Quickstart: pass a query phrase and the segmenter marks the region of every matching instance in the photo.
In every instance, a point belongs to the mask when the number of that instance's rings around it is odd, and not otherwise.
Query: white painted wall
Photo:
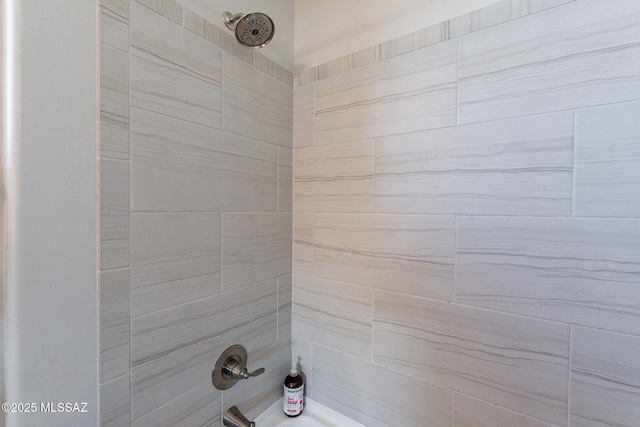
[[[352,53],[470,12],[501,0],[400,0],[396,1],[380,0],[295,0],[294,32],[295,70],[300,71]]]
[[[5,113],[4,117],[7,220],[5,288],[6,401],[11,402],[72,402],[87,402],[87,414],[8,413],[7,427],[62,425],[67,426],[97,426],[97,305],[96,254],[97,250],[96,143],[96,73],[97,14],[95,1],[60,0],[4,0],[5,32]]]

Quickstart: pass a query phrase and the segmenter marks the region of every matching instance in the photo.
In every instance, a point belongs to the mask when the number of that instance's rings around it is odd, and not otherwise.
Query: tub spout
[[[255,422],[248,420],[240,411],[236,406],[233,406],[224,413],[223,422],[224,426],[235,427],[256,427]]]

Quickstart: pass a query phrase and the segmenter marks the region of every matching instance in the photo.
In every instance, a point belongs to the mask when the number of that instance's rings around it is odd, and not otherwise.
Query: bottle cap
[[[292,367],[290,372],[290,376],[294,377],[298,375],[297,370],[295,367]]]

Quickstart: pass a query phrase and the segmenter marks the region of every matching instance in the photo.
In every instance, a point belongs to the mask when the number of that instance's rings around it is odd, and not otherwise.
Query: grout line
[[[569,347],[568,368],[568,372],[567,377],[568,375],[567,390],[567,422],[570,426],[571,410],[571,380],[572,358],[572,344],[574,328],[574,325],[569,325]]]
[[[571,199],[572,209],[571,216],[576,218],[576,182],[577,148],[577,128],[578,112],[573,110],[573,132],[572,139],[573,147],[572,172],[572,201]]]

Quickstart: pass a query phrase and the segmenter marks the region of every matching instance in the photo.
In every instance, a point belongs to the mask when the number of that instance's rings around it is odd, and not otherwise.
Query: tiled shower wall
[[[281,396],[281,382],[289,369],[292,220],[291,206],[292,166],[293,74],[258,53],[240,47],[233,38],[173,0],[101,0],[100,77],[100,374],[101,426],[176,426],[221,425],[221,411],[235,404],[252,417]],[[222,393],[211,385],[211,370],[219,354],[229,345],[242,344],[249,350],[249,370],[265,366],[267,373]]]
[[[309,396],[370,426],[637,426],[640,413],[640,4],[635,0],[604,2],[595,0],[549,1],[507,0],[481,10],[296,74],[294,134],[294,207],[293,354],[307,374]]]

